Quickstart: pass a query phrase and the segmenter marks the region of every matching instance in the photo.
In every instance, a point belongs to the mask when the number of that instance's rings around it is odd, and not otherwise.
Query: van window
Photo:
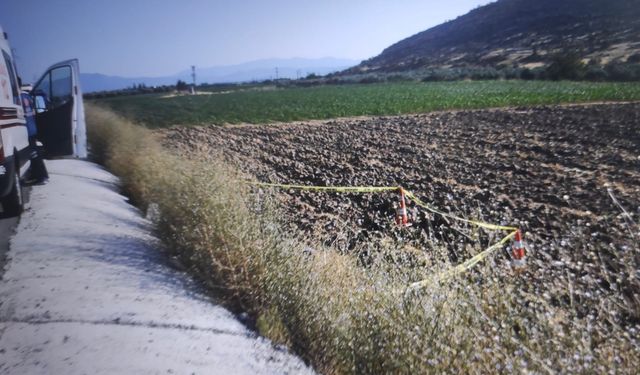
[[[72,77],[71,79],[72,72],[70,66],[64,66],[51,70],[51,101],[54,108],[67,102],[72,97]]]
[[[13,96],[13,100],[14,104],[19,105],[21,104],[19,95],[18,86],[17,82],[14,68],[9,55],[4,50],[2,51],[9,77]]]
[[[48,71],[34,87],[33,91],[36,96],[36,109],[38,113],[42,112],[46,110],[56,108],[66,103],[72,99],[72,71],[70,66],[62,66]]]
[[[49,71],[45,76],[44,75],[36,85],[33,90],[35,95],[42,95],[41,98],[48,100],[51,95],[51,75]],[[41,108],[46,109],[46,105]]]

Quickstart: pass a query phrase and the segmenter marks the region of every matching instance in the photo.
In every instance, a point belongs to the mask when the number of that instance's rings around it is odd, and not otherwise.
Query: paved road
[[[149,224],[117,191],[117,179],[94,164],[73,160],[56,160],[48,163],[51,178],[48,185],[33,188],[28,210],[22,215],[15,235],[11,240],[7,268],[0,286],[0,374],[197,374],[312,373],[300,359],[272,346],[270,342],[250,331],[229,312],[210,299],[189,276],[171,266],[165,254],[158,250],[157,240],[150,234]]]
[[[7,218],[5,219],[0,219],[0,278],[2,275],[4,266],[6,259],[6,254],[9,249],[9,238],[13,235],[15,227],[17,223],[17,218]]]
[[[18,222],[18,218],[0,218],[0,278],[2,277],[6,260],[6,255],[9,249],[9,241],[12,235],[14,234],[16,226]],[[31,188],[26,186],[23,190],[24,198],[28,205]]]

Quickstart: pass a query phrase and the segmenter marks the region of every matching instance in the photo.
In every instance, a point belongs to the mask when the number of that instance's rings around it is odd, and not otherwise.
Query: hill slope
[[[365,61],[347,72],[354,73],[373,71],[403,71],[424,68],[467,66],[508,66],[535,67],[547,64],[553,54],[563,51],[576,51],[582,58],[603,64],[613,61],[625,62],[632,56],[631,61],[640,58],[640,16],[640,0],[500,0],[476,9],[463,16],[412,36],[389,47],[376,57]]]

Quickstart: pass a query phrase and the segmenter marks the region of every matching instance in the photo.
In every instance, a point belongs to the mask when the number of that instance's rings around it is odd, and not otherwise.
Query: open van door
[[[87,154],[86,141],[86,130],[83,101],[79,78],[79,64],[77,58],[58,63],[50,67],[35,85],[32,92],[36,109],[37,137],[43,144],[46,158],[61,157],[67,157],[86,158]]]

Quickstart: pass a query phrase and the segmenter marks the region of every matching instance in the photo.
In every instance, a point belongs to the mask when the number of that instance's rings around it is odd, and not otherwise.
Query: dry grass
[[[273,213],[277,211],[270,196],[264,193],[256,194],[235,183],[237,177],[222,164],[181,159],[162,149],[149,132],[101,108],[89,106],[87,113],[93,155],[122,179],[123,187],[136,203],[143,208],[152,202],[158,205],[157,233],[170,249],[214,289],[222,293],[232,305],[248,312],[256,321],[261,333],[289,346],[322,373],[426,373],[559,372],[596,373],[609,372],[635,373],[640,363],[637,325],[638,319],[637,289],[628,293],[619,289],[601,293],[587,314],[577,304],[588,299],[572,300],[583,291],[572,291],[575,275],[549,282],[548,290],[531,290],[529,282],[536,274],[515,275],[509,267],[488,261],[464,277],[445,283],[432,285],[418,293],[404,294],[404,286],[446,266],[442,261],[446,249],[433,249],[432,268],[390,267],[388,262],[379,260],[364,268],[354,256],[316,246],[311,252],[295,235],[282,232]],[[594,271],[594,277],[616,279],[623,273],[629,288],[637,288],[638,248],[637,239],[627,253],[608,255],[608,264],[601,263]],[[626,321],[616,318],[626,313]]]

